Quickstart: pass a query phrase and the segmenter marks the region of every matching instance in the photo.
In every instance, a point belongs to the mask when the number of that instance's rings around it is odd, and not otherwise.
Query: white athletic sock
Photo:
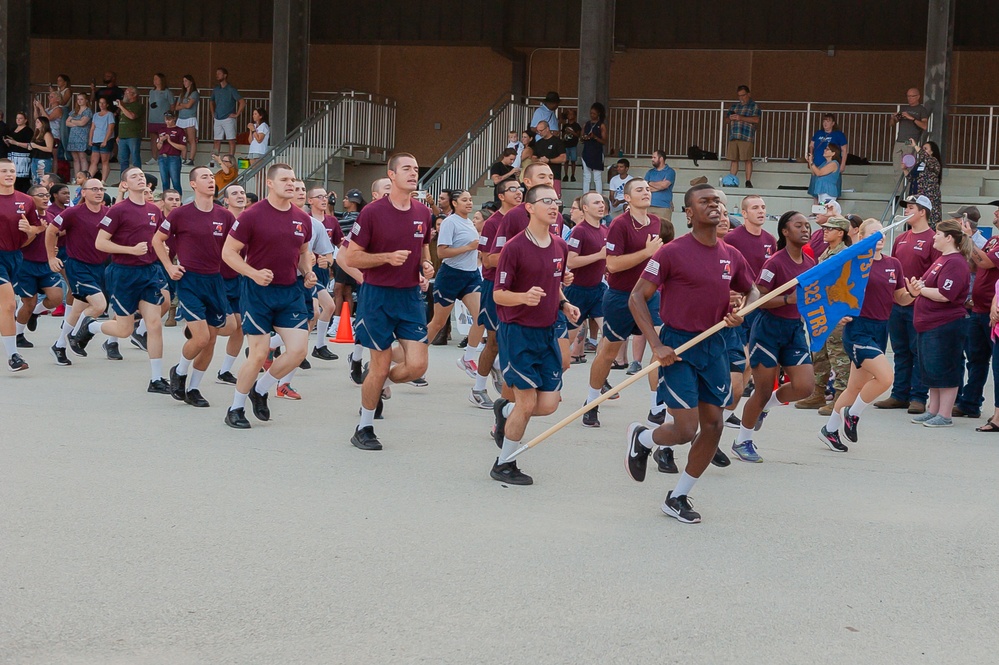
[[[234,397],[232,405],[230,410],[233,410],[245,407],[245,404],[248,397],[248,393],[240,393],[237,389],[234,393]]]
[[[68,322],[64,320],[60,328],[60,333],[58,338],[55,344],[56,348],[66,348],[67,344],[67,335],[72,331],[72,326]]]
[[[176,373],[180,376],[186,376],[193,361],[186,358],[182,354],[181,358],[177,366]]]
[[[486,389],[488,377],[477,374],[476,376],[474,388],[475,391],[481,391]]]
[[[269,347],[272,351],[273,350],[283,345],[283,341],[280,335],[275,334],[270,338]]]
[[[112,337],[108,337],[108,342],[111,343],[120,344],[123,342],[123,338]],[[100,328],[97,329],[100,331]]]
[[[826,430],[830,432],[834,432],[838,431],[843,422],[842,414],[834,409],[830,415],[826,425]]]
[[[481,353],[485,348],[486,344],[484,340],[475,348],[476,352]]]
[[[162,369],[162,358],[154,359],[150,358],[151,380],[154,381],[163,378]]]
[[[18,323],[20,322],[15,322],[16,331],[16,335],[21,335],[25,332],[26,328],[26,324]]]
[[[358,429],[361,429],[365,427],[374,425],[374,417],[375,411],[373,410],[365,409],[362,405],[361,409],[360,418]]]
[[[291,371],[279,380],[278,383],[281,386],[290,384],[297,370],[297,368]]]
[[[74,335],[79,333],[86,318],[82,313],[78,318],[76,323],[73,327],[72,332]]]
[[[142,335],[147,333],[147,327],[144,319],[140,321],[136,330],[136,334]]]
[[[498,462],[501,464],[508,462],[510,460],[510,456],[520,447],[521,442],[512,440],[506,437],[504,437],[503,443]]]
[[[753,437],[753,429],[746,428],[745,426],[740,426],[738,435],[737,439],[737,443],[742,443],[746,441],[751,441]]]
[[[267,394],[271,388],[275,386],[278,382],[278,379],[273,376],[269,370],[257,379],[255,389],[258,394],[263,395]]]
[[[653,414],[658,414],[666,408],[665,404],[658,402],[657,394],[657,390],[651,390],[650,393],[651,406],[650,409]]]
[[[101,323],[95,320],[91,322],[88,326],[88,331],[93,335],[95,335],[102,332]],[[116,339],[113,341],[117,341]]]
[[[733,407],[729,409],[729,408],[724,409],[724,413],[723,416],[726,421],[730,416],[735,415],[735,408],[733,405]]]
[[[768,401],[765,407],[764,406],[764,411],[768,411],[778,406],[782,405],[777,395],[777,391],[775,390]]]
[[[231,356],[226,354],[222,363],[219,373],[224,373],[229,371],[233,368],[234,364],[237,359],[237,356]]]
[[[321,319],[318,319],[316,325],[316,335],[315,348],[327,348],[327,333],[330,323]]]
[[[36,304],[33,311],[33,314],[38,315],[48,310],[44,305],[44,301],[40,299]]]
[[[681,473],[676,486],[672,493],[673,497],[688,495],[691,490],[698,479],[691,476],[685,471]]]
[[[353,348],[352,355],[352,359],[355,361],[361,361],[363,352],[363,347],[359,344],[355,343]]]
[[[601,394],[601,388],[596,388],[588,387],[588,391],[586,401],[587,404],[597,399]]]
[[[862,413],[862,412],[871,404],[863,401],[859,394],[858,395],[854,403],[849,408],[849,412],[851,416],[859,417]]]
[[[467,345],[464,351],[463,360],[466,361],[470,361],[474,360],[477,354],[477,347],[472,347],[471,345]]]
[[[334,315],[331,320],[328,326],[328,330],[332,330],[334,335],[339,328],[340,316],[338,315]]]
[[[16,340],[16,336],[0,336],[0,340],[1,338],[8,358],[11,357],[17,353]]]
[[[192,369],[189,376],[187,383],[187,391],[198,389],[205,372],[200,370]]]
[[[649,449],[653,449],[656,445],[653,438],[653,430],[647,429],[639,434],[638,438],[638,442],[645,447]]]
[[[510,402],[504,406],[502,410],[502,415],[507,418],[508,418],[512,412],[514,408],[515,404],[514,402]]]

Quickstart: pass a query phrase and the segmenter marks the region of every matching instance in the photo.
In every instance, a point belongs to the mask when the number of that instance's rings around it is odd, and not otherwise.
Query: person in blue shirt
[[[662,235],[664,239],[668,235],[672,237],[673,189],[676,176],[676,171],[666,163],[666,156],[664,150],[655,150],[652,156],[652,169],[648,170],[645,177],[652,191],[651,205],[648,213],[658,216],[661,221],[662,227]]]
[[[841,169],[842,159],[840,146],[830,143],[825,146],[822,157],[824,162],[821,167],[816,165],[815,158],[811,154],[807,155],[807,161],[812,174],[809,192],[814,198],[815,203],[818,203],[820,198],[829,198],[838,199],[842,191],[841,176]]]
[[[242,113],[245,107],[245,101],[241,96],[238,90],[228,82],[228,72],[226,68],[220,66],[216,71],[217,84],[213,89],[209,103],[213,118],[213,155],[219,154],[221,142],[224,138],[229,144],[229,154],[235,154],[236,136],[236,120]],[[214,168],[214,160],[210,165]]]
[[[560,95],[556,92],[550,91],[546,95],[541,105],[535,110],[530,123],[530,128],[537,132],[539,123],[546,122],[551,131],[558,134],[560,129],[558,114],[558,110],[560,102]]]
[[[830,113],[822,114],[822,128],[813,135],[809,148],[809,154],[815,167],[822,169],[826,163],[825,148],[830,144],[839,146],[841,154],[838,167],[840,174],[844,170],[848,153],[848,142],[844,133],[840,131],[834,115]],[[809,186],[809,193],[817,197],[819,193],[815,191],[816,176],[813,174]]]

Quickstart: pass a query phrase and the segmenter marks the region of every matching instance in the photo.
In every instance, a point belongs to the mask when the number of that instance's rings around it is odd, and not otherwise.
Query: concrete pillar
[[[30,90],[30,45],[29,34],[30,0],[0,0],[0,107],[7,115],[6,120],[13,126],[13,117],[16,112],[23,111],[27,113],[29,118],[33,117]]]
[[[929,128],[929,139],[937,142],[943,155],[947,154],[945,143],[947,139],[947,108],[949,97],[954,36],[954,21],[956,0],[928,0],[928,20],[925,58],[924,105],[933,113]]]
[[[614,45],[615,0],[582,0],[581,7],[578,96],[578,121],[582,126],[589,118],[589,108],[595,102],[600,102],[609,109],[609,90],[610,68]]]
[[[309,46],[310,0],[281,0],[274,2],[274,11],[272,45],[272,81],[270,103],[271,148],[283,141],[288,133],[308,117],[309,77]]]

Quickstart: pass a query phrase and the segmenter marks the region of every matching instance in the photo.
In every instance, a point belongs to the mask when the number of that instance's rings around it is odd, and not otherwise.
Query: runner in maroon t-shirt
[[[16,372],[28,369],[28,365],[17,352],[15,315],[16,298],[13,286],[18,268],[23,261],[21,249],[43,231],[30,196],[14,190],[16,178],[16,168],[10,160],[0,158],[0,335],[8,361],[9,371]]]
[[[528,227],[506,242],[498,263],[494,295],[501,323],[499,329],[500,361],[506,383],[512,387],[515,397],[513,403],[504,398],[497,399],[493,407],[496,420],[495,440],[501,451],[490,472],[492,479],[516,485],[531,485],[534,479],[520,471],[511,456],[519,448],[530,417],[553,414],[561,400],[562,372],[561,352],[556,339],[555,326],[560,310],[570,322],[578,319],[580,311],[565,298],[561,287],[572,279],[567,266],[568,247],[564,241],[551,233],[551,225],[558,219],[560,202],[553,187],[547,184],[532,187],[526,194],[525,207],[531,218]]]
[[[600,223],[606,212],[603,197],[593,192],[588,192],[579,198],[579,207],[583,218],[572,230],[568,239],[569,253],[568,264],[574,275],[573,283],[565,289],[568,299],[581,311],[581,319],[575,324],[570,324],[569,329],[573,331],[593,320],[600,327],[603,322],[602,300],[606,287],[603,281],[606,270],[606,234]],[[570,353],[572,362],[579,363],[585,362],[585,330],[578,335],[574,334]]]
[[[241,276],[224,261],[220,264],[220,272],[226,286],[227,297],[235,325],[231,327],[227,325],[228,338],[224,357],[216,378],[216,383],[228,385],[235,385],[237,380],[232,371],[243,345],[244,335],[242,328],[241,310],[239,304],[241,285]],[[224,204],[227,209],[237,220],[247,205],[247,199],[245,190],[241,185],[231,184],[224,188]]]
[[[748,263],[754,274],[754,278],[758,277],[764,263],[776,250],[776,239],[762,227],[766,221],[766,206],[763,198],[758,195],[751,195],[743,198],[741,208],[744,221],[743,225],[729,232],[725,238],[725,243],[739,250]]]
[[[638,326],[649,341],[654,356],[661,365],[658,374],[667,387],[666,403],[673,417],[672,421],[650,430],[641,423],[632,423],[628,430],[628,452],[626,467],[633,480],[644,481],[648,456],[656,445],[669,447],[691,443],[687,464],[675,487],[664,499],[662,512],[684,523],[700,523],[700,515],[692,509],[687,495],[715,456],[723,429],[723,407],[729,403],[731,390],[725,335],[716,333],[679,357],[674,350],[724,319],[729,328],[741,325],[743,319],[736,313],[747,296],[753,293],[753,274],[747,262],[738,251],[717,239],[717,226],[722,218],[720,197],[712,185],[696,185],[687,191],[684,202],[692,227],[691,232],[661,247],[647,264],[630,297],[630,306]],[[660,291],[660,314],[663,324],[658,335],[646,304]]]
[[[311,355],[317,359],[328,360],[335,360],[339,357],[328,348],[328,331],[332,328],[335,332],[339,319],[335,301],[328,289],[333,264],[327,255],[316,254],[317,265],[313,268],[317,275],[317,284],[319,288],[317,294],[320,307],[320,313],[316,320],[316,336]],[[344,241],[344,236],[338,221],[328,213],[329,207],[329,195],[324,187],[313,187],[306,193],[312,217],[320,221],[325,229],[327,237],[334,249],[333,261]]]
[[[33,202],[36,215],[42,223],[42,232],[35,236],[22,250],[23,260],[17,272],[17,278],[14,283],[15,291],[22,301],[15,318],[16,342],[17,348],[33,348],[34,344],[26,339],[25,330],[35,331],[39,313],[53,309],[63,303],[62,279],[60,275],[50,267],[46,250],[44,230],[48,225],[47,210],[50,204],[48,190],[42,185],[34,185],[27,191]],[[39,294],[44,294],[44,299],[39,303]]]
[[[952,213],[955,218],[961,219],[965,234],[972,237],[971,261],[975,269],[975,274],[971,296],[972,305],[968,323],[968,342],[965,348],[967,364],[967,376],[955,405],[954,416],[980,418],[984,389],[992,358],[993,342],[991,338],[993,324],[990,315],[996,283],[999,278],[999,236],[994,235],[983,243],[980,248],[975,246],[975,231],[969,222],[966,214],[959,215]],[[994,416],[978,430],[988,432],[999,431],[999,418]],[[993,225],[999,225],[999,209],[996,210]],[[999,416],[999,400],[994,400],[996,409],[995,415]]]
[[[369,372],[362,386],[360,422],[351,439],[352,444],[362,450],[379,450],[383,447],[374,433],[373,422],[386,382],[403,383],[423,377],[428,364],[428,356],[425,301],[421,289],[421,281],[433,278],[434,270],[430,259],[429,244],[433,213],[425,205],[413,199],[419,180],[418,161],[409,153],[397,153],[389,160],[387,174],[393,185],[389,195],[364,207],[352,229],[343,262],[362,271],[365,284],[359,295],[355,326],[355,339],[370,350]],[[392,366],[392,344],[398,340],[403,353],[402,362]]]
[[[105,262],[108,255],[96,249],[95,244],[102,220],[107,216],[109,208],[103,205],[105,188],[99,179],[88,179],[83,186],[82,200],[78,205],[68,208],[56,216],[46,231],[46,246],[50,265],[55,271],[65,270],[68,288],[75,299],[64,318],[59,337],[51,349],[58,365],[72,365],[66,354],[69,335],[78,332],[77,326],[87,317],[96,318],[108,308],[105,290]],[[64,263],[57,255],[58,240],[63,240],[67,258]],[[78,355],[86,353],[78,347],[72,350]]]

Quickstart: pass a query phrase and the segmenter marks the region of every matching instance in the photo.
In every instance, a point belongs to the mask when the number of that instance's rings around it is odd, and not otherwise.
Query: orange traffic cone
[[[354,344],[355,342],[352,330],[351,313],[350,303],[344,302],[338,326],[335,337],[330,339],[331,342],[341,344]]]

